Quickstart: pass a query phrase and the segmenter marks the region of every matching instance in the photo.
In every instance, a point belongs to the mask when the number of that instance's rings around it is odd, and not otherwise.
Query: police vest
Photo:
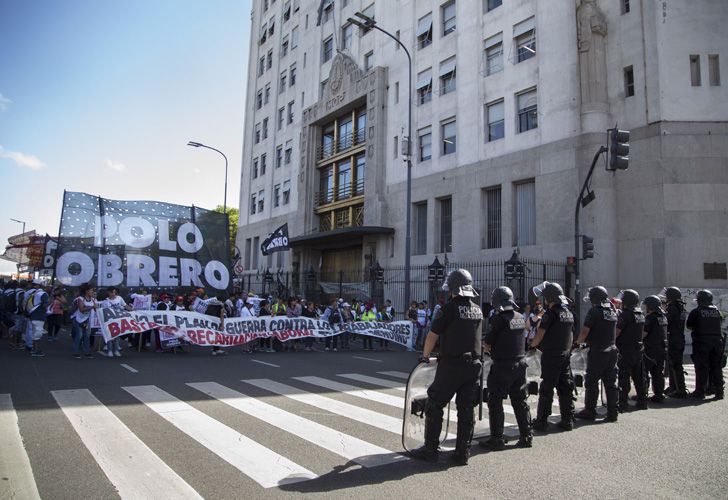
[[[693,334],[697,337],[704,337],[721,336],[721,324],[722,318],[719,310],[714,306],[699,306],[697,317],[696,326],[693,330]]]
[[[437,319],[437,326],[433,325],[440,332],[440,322],[444,322],[443,333],[440,337],[440,353],[443,358],[460,358],[466,353],[474,353],[478,358],[481,353],[481,325],[483,317],[481,309],[478,305],[466,298],[459,298],[445,304],[442,317]]]
[[[573,340],[573,336],[574,316],[567,306],[563,305],[558,305],[545,311],[541,323],[541,327],[546,331],[539,347],[544,354],[567,354],[570,350]]]
[[[667,310],[668,332],[669,336],[676,336],[683,338],[684,335],[685,323],[687,316],[687,312],[681,302],[667,304]]]
[[[511,310],[498,312],[490,321],[490,329],[485,342],[491,345],[491,358],[495,361],[514,361],[523,358],[525,354],[525,344],[523,334],[526,324],[525,318],[518,312]]]
[[[639,350],[642,342],[642,334],[644,329],[645,319],[643,312],[640,310],[623,310],[618,321],[618,326],[621,330],[620,335],[616,340],[616,344],[621,352],[634,352]]]
[[[617,316],[616,310],[611,307],[593,306],[587,314],[587,320],[593,322],[587,338],[587,343],[592,350],[597,351],[604,351],[615,345]]]
[[[647,315],[645,319],[645,325],[644,329],[646,334],[643,340],[646,349],[651,350],[664,350],[666,337],[667,319],[661,312],[654,312]]]

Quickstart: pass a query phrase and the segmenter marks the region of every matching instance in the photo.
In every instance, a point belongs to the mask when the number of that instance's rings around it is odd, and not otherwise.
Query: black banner
[[[267,237],[261,244],[261,250],[263,255],[266,256],[275,252],[281,251],[285,251],[290,249],[288,238],[288,227],[286,222]]]
[[[150,290],[177,288],[203,287],[209,290],[228,290],[230,283],[227,215],[204,209],[151,201],[116,201],[76,192],[65,192],[56,256],[55,276],[63,285],[72,286],[90,283],[100,287],[116,286],[123,289],[132,290],[143,288]]]

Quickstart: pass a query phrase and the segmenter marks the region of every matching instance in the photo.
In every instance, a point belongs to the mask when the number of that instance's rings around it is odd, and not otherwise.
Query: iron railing
[[[352,132],[340,137],[325,144],[318,146],[316,150],[316,160],[318,161],[323,160],[344,152],[349,149],[356,147],[365,143],[366,136],[364,128],[356,132]]]

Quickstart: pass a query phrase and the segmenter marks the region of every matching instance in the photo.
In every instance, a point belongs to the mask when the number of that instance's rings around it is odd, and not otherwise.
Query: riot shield
[[[524,359],[527,365],[526,371],[527,391],[529,395],[534,395],[538,394],[539,381],[541,377],[541,351],[534,349],[530,349],[525,356]]]
[[[482,405],[488,406],[487,405],[489,395],[488,391],[487,382],[490,371],[493,364],[493,359],[488,355],[483,356],[482,371],[482,384],[481,388],[482,394],[482,399],[483,403],[479,409],[478,417],[475,421],[474,434],[474,438],[479,438],[486,437],[490,434],[489,425],[489,421],[487,417],[483,418]]]
[[[584,379],[587,367],[587,356],[589,349],[587,346],[582,348],[577,348],[572,351],[570,362],[575,387],[584,387]]]
[[[430,358],[430,363],[419,363],[412,371],[409,376],[406,387],[402,437],[402,445],[407,452],[425,445],[425,407],[427,399],[427,390],[434,380],[437,367],[437,358]],[[450,415],[450,403],[448,403],[444,413],[442,430],[440,436],[440,444],[444,441],[448,434]]]

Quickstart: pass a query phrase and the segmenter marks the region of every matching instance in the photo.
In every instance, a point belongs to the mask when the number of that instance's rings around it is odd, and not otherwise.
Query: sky
[[[211,208],[223,204],[225,169],[224,157],[213,151],[185,146],[190,139],[219,149],[229,158],[227,205],[238,207],[250,25],[251,0],[0,0],[0,251],[7,243],[7,237],[21,233],[22,225],[9,219],[26,221],[26,231],[34,229],[40,234],[57,235],[64,189],[120,200],[152,200]],[[0,274],[15,271],[15,264],[0,259]]]

